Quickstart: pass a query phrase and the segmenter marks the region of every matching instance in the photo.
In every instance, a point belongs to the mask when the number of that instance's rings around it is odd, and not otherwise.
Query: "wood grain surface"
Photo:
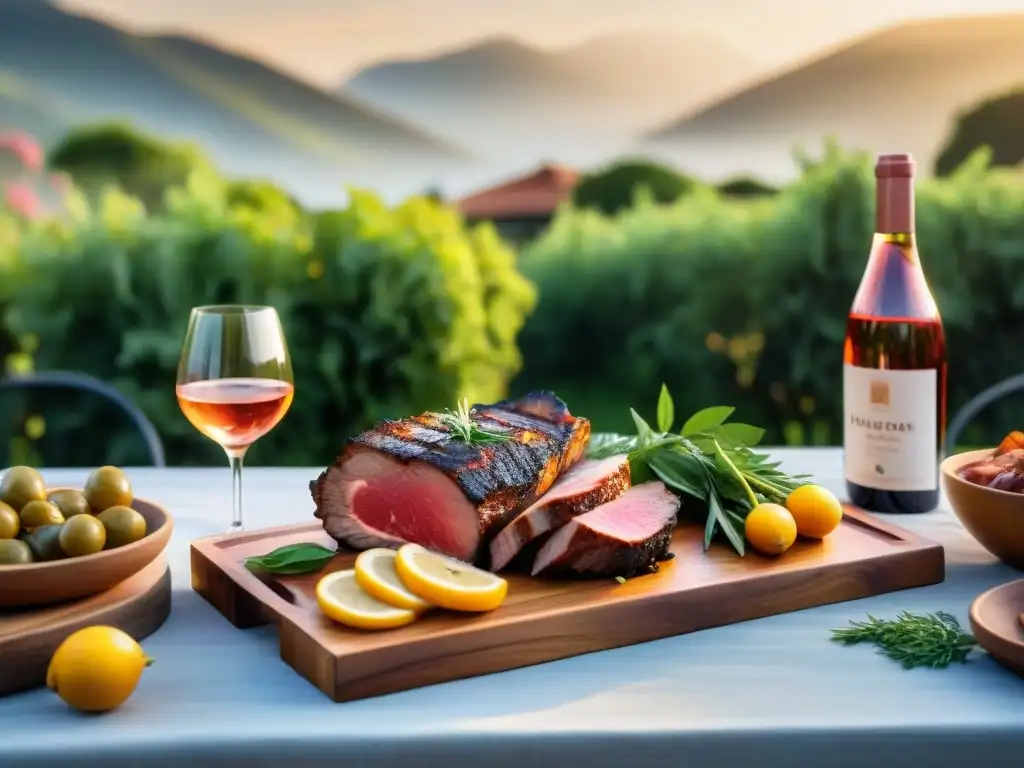
[[[54,652],[67,636],[82,628],[95,625],[113,626],[124,631],[137,640],[141,640],[156,631],[169,616],[171,605],[171,573],[161,555],[140,571],[107,591],[74,602],[34,609],[0,609],[0,696],[44,685],[48,664]]]
[[[556,581],[509,575],[509,594],[502,607],[486,615],[459,615],[432,610],[412,625],[383,632],[364,632],[337,625],[320,614],[313,592],[318,579],[330,571],[352,567],[355,553],[340,552],[323,571],[305,576],[258,576],[244,567],[244,560],[286,544],[308,541],[335,546],[318,522],[204,538],[191,543],[192,587],[238,628],[277,622],[282,659],[335,701],[351,700],[511,669],[806,608],[941,582],[944,577],[944,548],[863,512],[847,506],[842,526],[823,541],[800,541],[778,559],[751,553],[741,558],[723,544],[702,551],[702,525],[680,525],[673,540],[674,559],[662,564],[661,571],[619,583],[614,580]]]

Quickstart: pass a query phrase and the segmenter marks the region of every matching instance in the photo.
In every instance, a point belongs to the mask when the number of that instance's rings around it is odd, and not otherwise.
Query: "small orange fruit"
[[[745,537],[757,551],[771,555],[779,555],[789,549],[797,538],[797,526],[793,517],[785,507],[772,503],[761,503],[748,514],[745,523]]]
[[[826,488],[817,485],[807,484],[799,487],[790,493],[786,501],[786,507],[794,518],[799,535],[809,538],[821,539],[833,532],[840,524],[843,514],[842,506],[838,499]]]

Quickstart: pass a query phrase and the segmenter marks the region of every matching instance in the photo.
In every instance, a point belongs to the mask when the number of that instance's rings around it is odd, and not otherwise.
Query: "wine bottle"
[[[843,386],[844,420],[844,471],[848,495],[853,505],[883,513],[914,513],[930,511],[939,505],[938,467],[944,443],[946,420],[947,363],[945,336],[940,315],[924,276],[915,241],[914,188],[914,160],[909,154],[879,155],[875,167],[876,189],[876,224],[872,247],[864,273],[849,314],[844,347]]]

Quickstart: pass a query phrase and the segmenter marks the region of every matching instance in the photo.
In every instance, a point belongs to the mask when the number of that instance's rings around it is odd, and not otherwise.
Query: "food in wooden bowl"
[[[115,467],[101,467],[90,475],[83,489],[47,488],[41,474],[33,468],[21,466],[7,469],[0,478],[0,607],[26,607],[50,604],[89,596],[110,588],[141,570],[161,553],[169,540],[173,524],[168,512],[154,503],[134,498],[129,480],[123,471]]]
[[[950,456],[942,462],[941,469],[943,488],[955,513],[965,528],[984,548],[1004,562],[1019,569],[1024,569],[1024,489],[1017,491],[1013,477],[1017,476],[1016,450],[983,449]]]
[[[1024,676],[1024,594],[1024,579],[997,586],[987,591],[974,600],[971,606],[969,615],[972,632],[980,645],[998,662],[1020,675]]]

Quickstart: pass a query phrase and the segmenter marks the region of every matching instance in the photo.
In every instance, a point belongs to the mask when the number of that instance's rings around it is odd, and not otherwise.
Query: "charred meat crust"
[[[599,570],[579,570],[574,566],[571,554],[563,556],[535,575],[550,578],[573,579],[603,577],[620,577],[627,578],[659,571],[659,563],[673,558],[674,554],[669,551],[675,526],[673,521],[640,544],[632,545],[623,544],[614,548],[606,562]],[[599,549],[610,546],[605,538],[583,529],[575,534],[593,540],[585,542],[587,546]]]
[[[565,403],[549,391],[533,392],[519,400],[508,400],[490,405],[474,405],[470,412],[471,419],[485,429],[510,434],[508,440],[477,445],[452,439],[450,430],[438,415],[430,412],[408,419],[384,421],[352,439],[339,458],[310,484],[310,491],[316,506],[314,516],[322,520],[345,511],[325,508],[323,490],[330,471],[345,462],[353,445],[365,446],[405,462],[422,461],[434,467],[455,481],[478,512],[481,534],[486,542],[518,513],[548,489],[560,473],[580,458],[590,435],[590,421],[571,415]]]
[[[556,500],[545,506],[545,512],[551,516],[553,524],[549,530],[531,539],[527,537],[528,531],[522,536],[525,540],[520,550],[501,570],[519,570],[530,565],[524,558],[532,558],[554,531],[577,515],[585,513],[621,495],[630,485],[630,465],[628,461],[623,461],[614,473],[608,475],[600,482],[588,490],[563,499]],[[503,529],[506,536],[511,532],[506,530],[526,521],[520,518],[532,514],[528,509],[522,515],[518,515]],[[493,540],[492,546],[488,551],[488,564],[493,564],[494,560]],[[543,496],[536,501],[543,504]]]

